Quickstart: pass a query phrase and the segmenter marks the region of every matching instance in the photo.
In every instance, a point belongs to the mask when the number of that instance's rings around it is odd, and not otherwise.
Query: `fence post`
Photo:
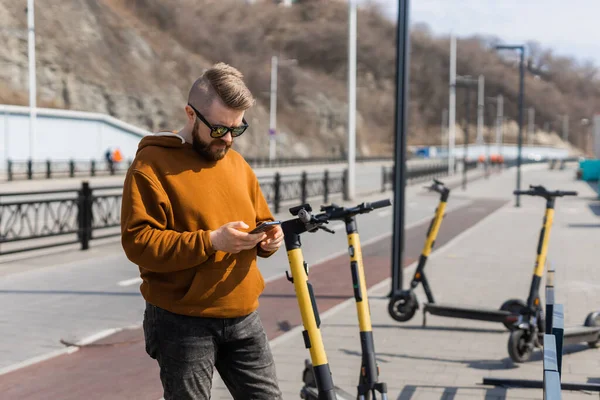
[[[381,191],[382,193],[385,192],[386,178],[386,168],[383,164],[382,166],[381,183]]]
[[[8,181],[12,181],[13,179],[13,161],[9,159],[8,161],[7,159],[7,169]]]
[[[27,175],[29,180],[31,180],[33,176],[33,166],[32,161],[30,158],[27,163]]]
[[[281,180],[280,173],[276,171],[274,181],[274,205],[275,213],[278,213],[280,208],[281,195],[280,190]]]
[[[49,179],[50,179],[52,174],[51,173],[51,162],[52,161],[48,160],[46,162],[46,178]]]
[[[96,166],[95,160],[91,160],[91,168],[90,173],[92,177],[95,176]]]
[[[83,180],[81,189],[79,193],[78,212],[79,236],[81,244],[81,250],[85,250],[89,249],[89,243],[91,238],[92,220],[92,191],[88,182]]]
[[[343,174],[342,180],[343,184],[343,198],[346,202],[347,201],[349,200],[348,185],[348,173],[349,175],[348,169],[344,169]]]
[[[324,187],[324,203],[326,204],[328,203],[329,187],[328,185],[329,181],[329,173],[327,169],[325,169],[324,174],[324,183],[323,181]]]
[[[69,174],[71,178],[73,178],[75,174],[75,164],[74,160],[70,160],[69,165],[70,172]]]
[[[303,171],[301,175],[301,204],[305,204],[307,199],[307,172]]]

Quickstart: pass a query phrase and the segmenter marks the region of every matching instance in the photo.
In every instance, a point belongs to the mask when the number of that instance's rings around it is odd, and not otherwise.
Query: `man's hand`
[[[237,221],[228,223],[211,232],[210,237],[214,249],[225,252],[235,254],[241,251],[254,248],[258,243],[268,237],[266,232],[251,234],[238,229],[247,229],[248,225],[241,221]]]
[[[261,248],[265,251],[269,252],[277,250],[281,245],[283,241],[284,237],[282,229],[280,225],[276,225],[266,232],[266,237],[260,244]]]

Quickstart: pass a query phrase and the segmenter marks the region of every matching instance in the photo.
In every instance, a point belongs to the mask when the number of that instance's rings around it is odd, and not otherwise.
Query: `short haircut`
[[[243,74],[237,69],[227,64],[220,62],[207,69],[194,83],[189,92],[188,103],[205,113],[215,99],[218,98],[229,108],[240,111],[245,111],[255,104],[255,99],[243,80]]]

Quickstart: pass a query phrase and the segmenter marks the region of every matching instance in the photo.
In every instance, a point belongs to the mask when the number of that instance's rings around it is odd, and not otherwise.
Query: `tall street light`
[[[472,89],[479,86],[481,82],[481,80],[473,78],[468,75],[466,76],[457,76],[455,86],[458,87],[466,88],[465,107],[465,116],[466,120],[465,133],[464,145],[463,166],[463,172],[462,189],[466,191],[467,177],[467,167],[468,149],[469,135],[470,113],[470,93]]]
[[[355,193],[355,163],[356,141],[356,76],[357,54],[357,7],[356,0],[349,0],[349,17],[348,48],[348,149],[347,153],[348,163],[347,187],[346,200],[353,200]]]
[[[36,75],[35,67],[36,63],[35,58],[35,33],[34,0],[28,0],[27,5],[28,29],[28,53],[29,75],[29,101],[30,105],[29,134],[29,158],[33,161],[35,157],[36,127],[35,121],[36,119]]]
[[[517,167],[517,179],[516,190],[520,190],[521,186],[521,171],[522,149],[522,136],[523,114],[524,79],[524,55],[525,49],[524,45],[498,45],[494,47],[497,50],[516,50],[520,51],[520,84],[519,82],[518,119],[519,128],[518,135],[518,144]],[[520,207],[520,197],[517,193],[515,207]]]
[[[276,157],[276,126],[277,92],[278,68],[280,66],[289,66],[298,64],[296,59],[279,60],[278,56],[272,56],[271,61],[271,70],[270,93],[270,107],[269,146],[269,164],[270,166]]]
[[[396,70],[396,97],[395,120],[394,185],[392,256],[392,282],[391,292],[392,298],[402,290],[402,276],[403,254],[405,239],[405,191],[407,170],[406,161],[406,135],[408,124],[408,113],[409,93],[408,89],[409,73],[410,38],[409,33],[409,0],[398,0],[397,34],[396,41],[397,45]]]

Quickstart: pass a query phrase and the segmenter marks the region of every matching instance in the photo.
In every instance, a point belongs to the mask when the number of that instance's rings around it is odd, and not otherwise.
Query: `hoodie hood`
[[[176,132],[174,131],[162,131],[154,134],[145,136],[140,140],[136,154],[140,152],[144,148],[150,146],[155,146],[169,148],[185,148],[191,146],[191,143],[186,143],[185,139]]]

